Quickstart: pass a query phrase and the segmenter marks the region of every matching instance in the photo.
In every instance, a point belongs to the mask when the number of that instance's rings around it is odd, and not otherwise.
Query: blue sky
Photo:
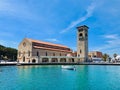
[[[120,19],[119,21],[120,15],[120,0],[0,0],[0,44],[11,47],[17,48],[18,45],[22,40],[25,37],[31,38],[44,41],[60,44],[66,45],[74,50],[76,50],[76,28],[77,26],[86,25],[89,27],[89,51],[93,51],[97,50],[98,51],[102,51],[103,53],[107,53],[111,55],[114,53],[120,54]]]

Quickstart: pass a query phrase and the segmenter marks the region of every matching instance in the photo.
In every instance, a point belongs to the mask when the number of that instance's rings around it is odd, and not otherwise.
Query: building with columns
[[[102,52],[98,51],[92,51],[88,53],[90,59],[91,58],[102,58]]]
[[[66,62],[66,58],[64,57],[71,57],[72,53],[72,50],[69,48],[65,46],[51,43],[40,41],[27,38],[23,39],[23,41],[19,44],[18,49],[18,61],[21,62],[29,63],[32,62],[32,63],[37,62],[58,62],[58,57],[59,59],[60,57],[60,61],[59,62]],[[71,63],[72,62],[75,60],[71,59]],[[48,60],[51,59],[50,61]]]
[[[19,43],[18,50],[18,62],[23,63],[46,63],[44,62],[50,63],[48,62],[53,63],[62,63],[69,62],[67,63],[74,62],[80,62],[87,61],[88,57],[88,27],[84,25],[84,26],[77,27],[78,31],[77,29],[77,52],[73,52],[69,47],[63,45],[55,44],[47,42],[39,41],[40,40],[35,40],[28,38],[24,38],[20,44]]]

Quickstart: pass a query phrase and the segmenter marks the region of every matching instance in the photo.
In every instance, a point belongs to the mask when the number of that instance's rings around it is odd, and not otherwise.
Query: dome
[[[120,59],[120,55],[117,55],[116,59]]]

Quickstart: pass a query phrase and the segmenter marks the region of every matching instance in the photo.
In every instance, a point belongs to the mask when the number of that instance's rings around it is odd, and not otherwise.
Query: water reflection
[[[88,85],[89,76],[88,75],[89,71],[88,68],[89,70],[88,66],[78,66],[76,72],[77,70],[76,77],[76,83],[75,81],[76,85],[76,90],[84,90],[82,89],[86,90]]]
[[[119,90],[120,88],[120,84],[119,86],[120,80],[120,67],[118,66],[98,66],[80,65],[76,66],[76,71],[66,70],[61,69],[61,66],[59,65],[54,65],[44,66],[37,65],[33,66],[17,66],[0,67],[0,70],[2,70],[2,72],[0,72],[0,90],[41,90],[63,90],[108,90]]]

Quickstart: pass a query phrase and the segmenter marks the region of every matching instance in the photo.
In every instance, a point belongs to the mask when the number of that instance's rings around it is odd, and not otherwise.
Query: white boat
[[[76,70],[76,67],[72,65],[62,65],[62,67],[61,65],[62,69],[72,70]]]
[[[15,65],[19,66],[22,64],[18,63]]]

